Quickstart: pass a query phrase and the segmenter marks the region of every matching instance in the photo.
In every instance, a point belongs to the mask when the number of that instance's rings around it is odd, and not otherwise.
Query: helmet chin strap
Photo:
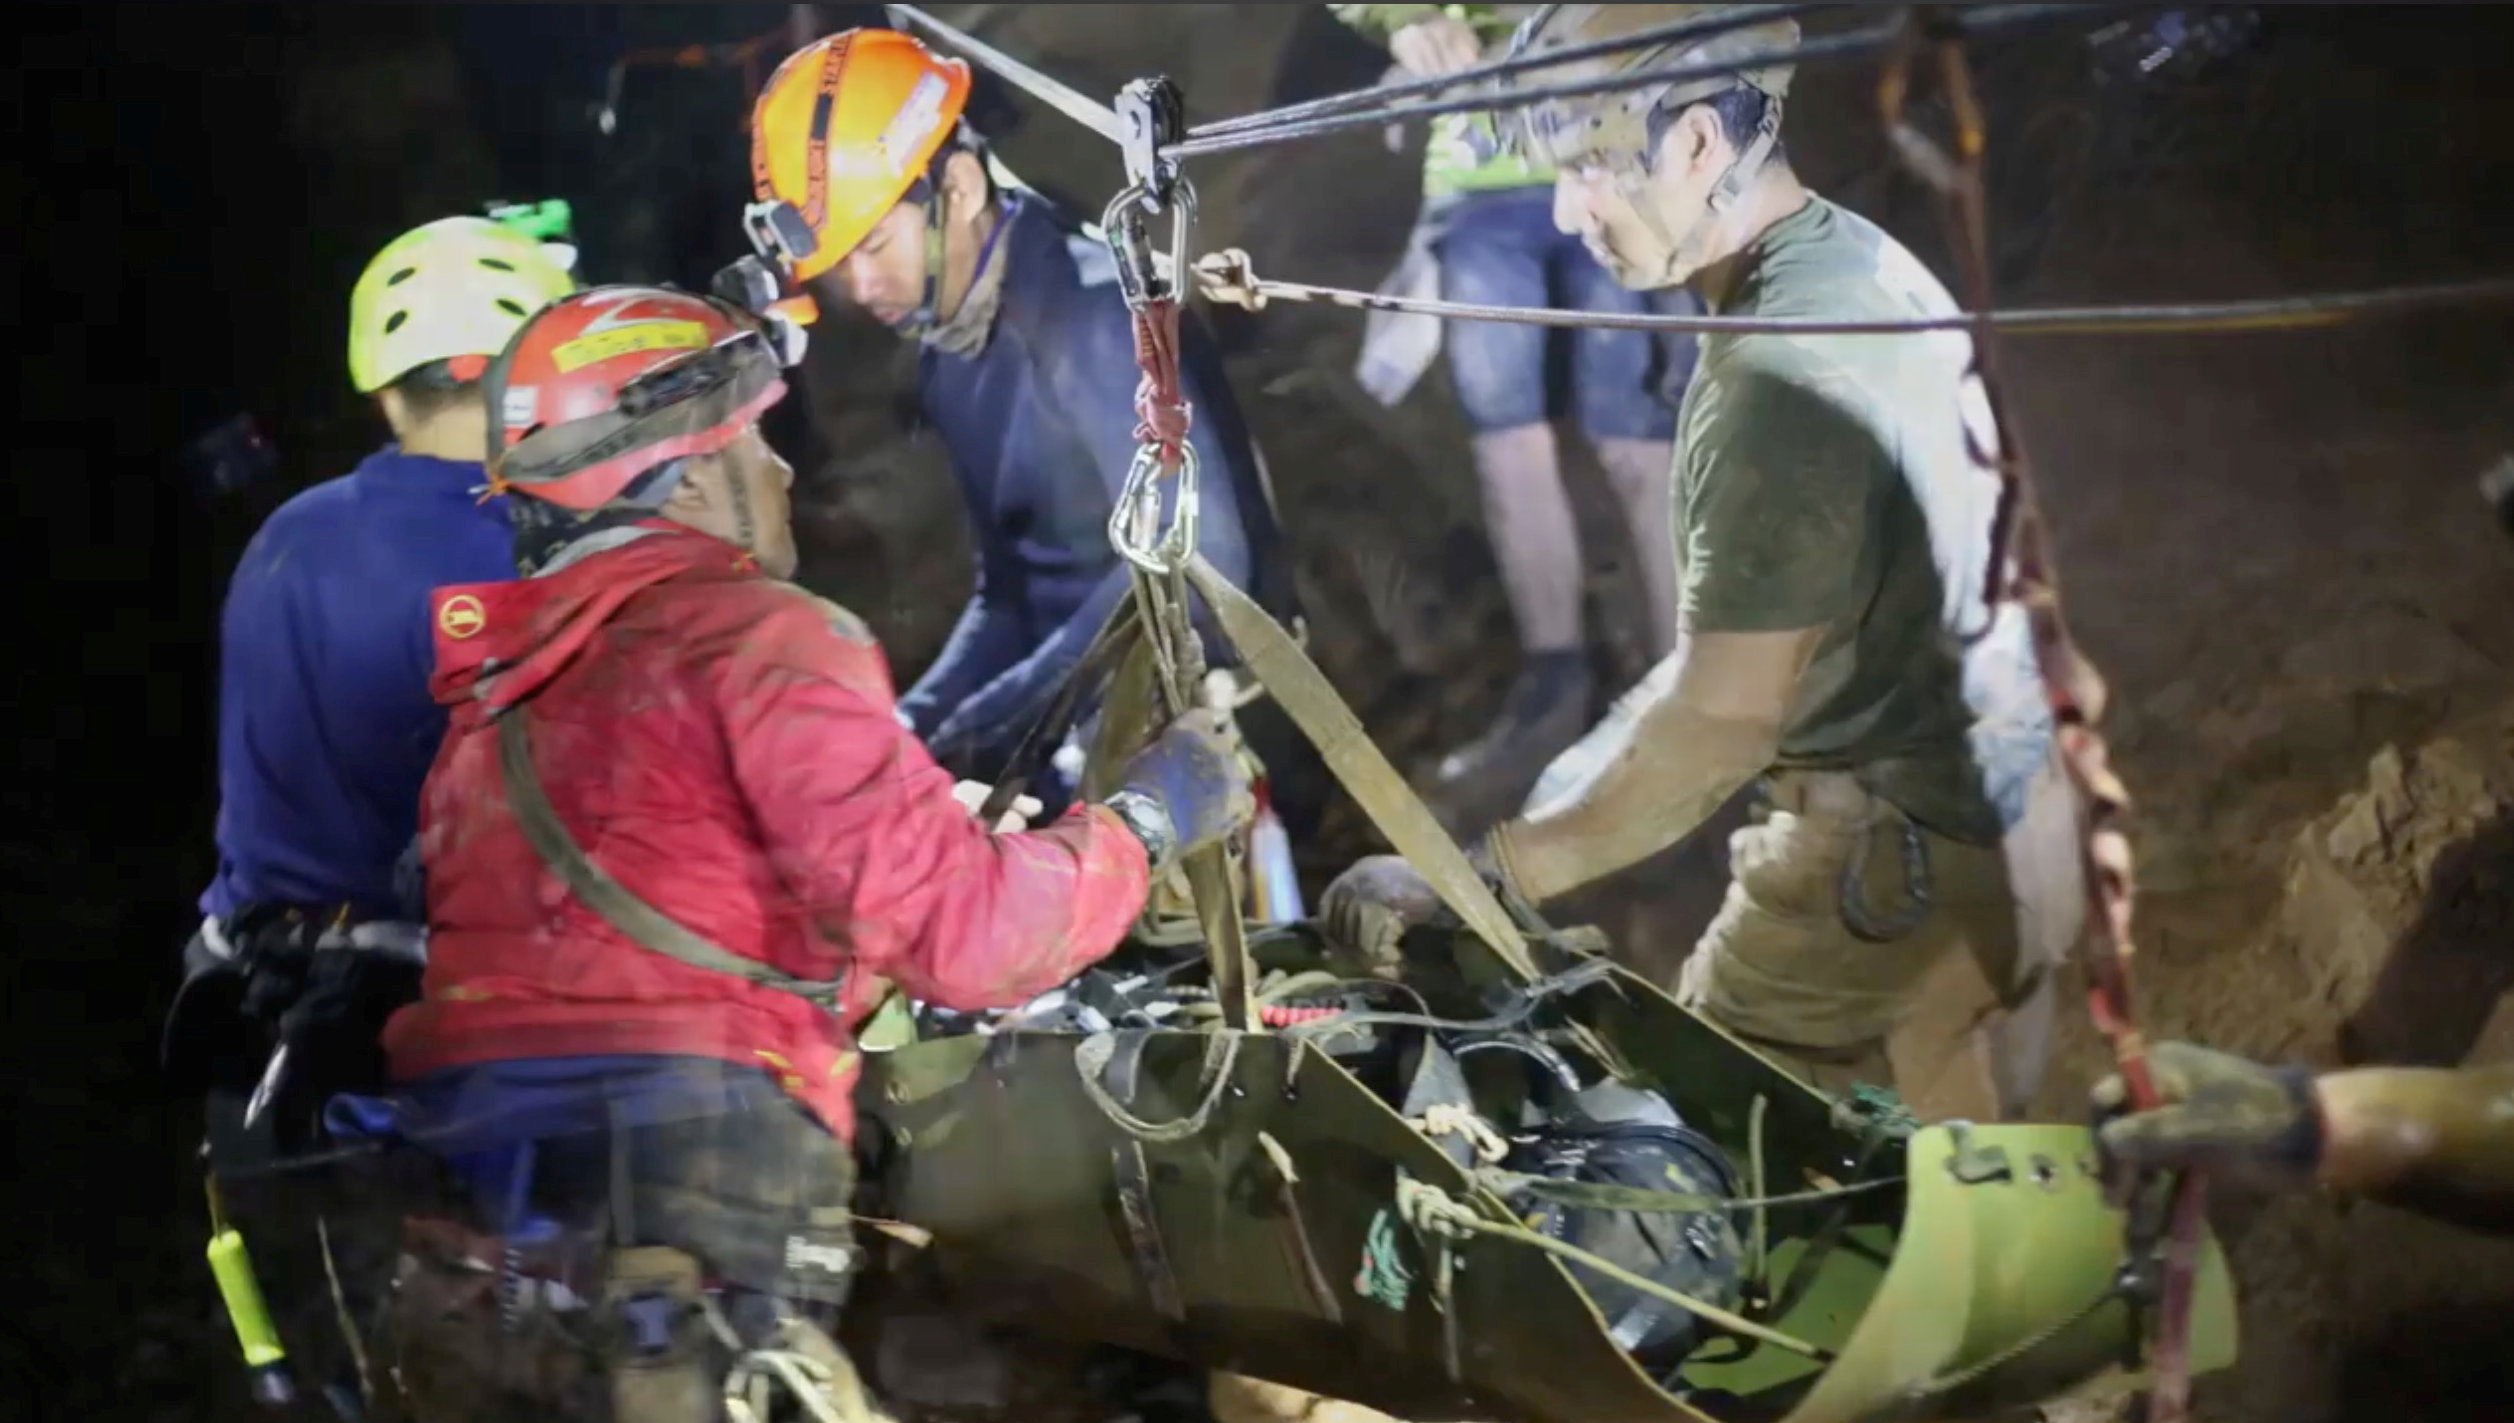
[[[919,306],[891,326],[902,337],[918,338],[935,328],[942,320],[939,305],[947,248],[947,235],[943,213],[945,193],[939,184],[924,183],[925,194],[912,193],[904,200],[915,201],[922,195],[926,200],[927,219],[923,236],[925,276]]]
[[[1778,142],[1781,102],[1777,97],[1769,97],[1753,138],[1729,163],[1706,197],[1704,208],[1680,231],[1672,227],[1641,187],[1641,178],[1646,177],[1648,159],[1620,179],[1619,187],[1629,205],[1659,243],[1664,254],[1648,285],[1653,288],[1672,286],[1703,263],[1689,259],[1689,251],[1705,237],[1714,221],[1734,210],[1748,183],[1758,175]]]

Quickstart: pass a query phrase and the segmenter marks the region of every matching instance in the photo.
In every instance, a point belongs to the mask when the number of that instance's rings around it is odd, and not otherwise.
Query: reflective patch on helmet
[[[503,394],[501,412],[502,424],[510,428],[527,427],[535,423],[538,411],[538,386],[518,386],[508,388]]]
[[[904,172],[925,140],[932,136],[938,126],[949,86],[939,75],[928,73],[920,77],[902,108],[880,137],[879,144],[895,171]]]
[[[586,334],[556,347],[552,353],[553,364],[560,373],[570,373],[590,365],[632,353],[657,350],[700,349],[709,345],[707,328],[697,321],[652,321],[626,325]]]

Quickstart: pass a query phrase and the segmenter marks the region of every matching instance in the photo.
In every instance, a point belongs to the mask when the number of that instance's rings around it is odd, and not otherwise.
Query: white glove
[[[1016,797],[1008,811],[992,828],[992,834],[1016,833],[1028,829],[1031,819],[1043,810],[1043,803],[1035,797],[1023,795]],[[957,782],[953,790],[954,799],[972,816],[978,813],[995,788],[991,785],[970,780]]]

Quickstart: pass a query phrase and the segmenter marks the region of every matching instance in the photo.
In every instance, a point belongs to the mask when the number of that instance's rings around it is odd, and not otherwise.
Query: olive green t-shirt
[[[1908,335],[1706,336],[1681,416],[1677,476],[1683,610],[1695,632],[1826,631],[1783,727],[1779,766],[1848,770],[1922,824],[1958,839],[1988,844],[2021,815],[2027,784],[2047,762],[2052,731],[2022,610],[1987,603],[1985,574],[2000,482],[1969,453],[1967,427],[1985,451],[1994,443],[1985,397],[1970,369],[1971,337],[1953,332]],[[1761,235],[1743,256],[1719,314],[1860,320],[1955,314],[1946,290],[1909,251],[1861,217],[1817,198]]]

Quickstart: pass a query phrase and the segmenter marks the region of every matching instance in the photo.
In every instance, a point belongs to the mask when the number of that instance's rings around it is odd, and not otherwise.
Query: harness
[[[825,1012],[837,1013],[846,982],[845,974],[824,982],[797,978],[765,962],[738,955],[694,932],[652,906],[593,862],[571,835],[546,795],[532,757],[526,705],[519,702],[496,715],[501,770],[511,811],[535,853],[584,904],[637,946],[688,966],[799,997]]]

